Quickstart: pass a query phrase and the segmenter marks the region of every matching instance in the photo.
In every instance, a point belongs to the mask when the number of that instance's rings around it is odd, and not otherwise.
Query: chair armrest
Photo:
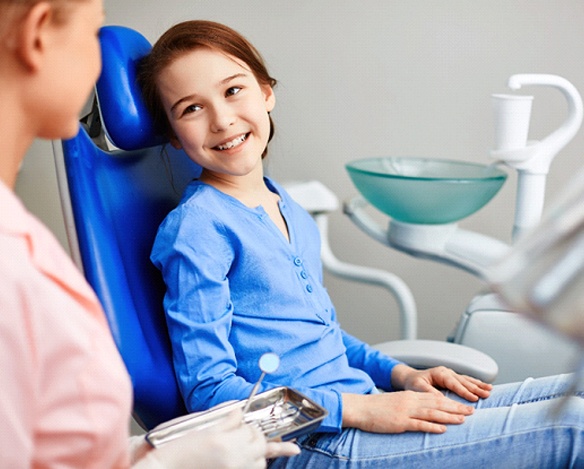
[[[458,373],[475,377],[485,382],[490,383],[496,379],[498,372],[498,366],[494,359],[482,352],[473,348],[450,342],[427,340],[396,340],[372,346],[378,350],[417,369],[423,369],[438,366],[445,366],[452,369]]]

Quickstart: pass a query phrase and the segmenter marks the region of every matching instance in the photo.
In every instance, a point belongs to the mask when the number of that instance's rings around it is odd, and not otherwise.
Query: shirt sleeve
[[[401,362],[390,357],[377,350],[353,336],[343,330],[343,341],[347,350],[347,356],[351,366],[365,371],[373,380],[377,387],[386,391],[393,391],[391,384],[391,374],[394,367]]]
[[[237,363],[233,348],[229,341],[233,310],[230,298],[227,275],[233,255],[230,245],[221,235],[222,227],[209,221],[209,214],[193,208],[185,210],[180,207],[169,215],[160,227],[150,259],[162,272],[167,288],[164,303],[172,347],[175,370],[184,400],[190,411],[204,410],[223,401],[242,398],[251,385],[236,375]]]

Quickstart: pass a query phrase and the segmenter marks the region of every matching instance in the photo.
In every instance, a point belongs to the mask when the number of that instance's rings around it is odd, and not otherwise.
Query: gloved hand
[[[141,469],[158,467],[171,468],[185,468],[250,469],[266,467],[266,458],[273,458],[283,456],[291,456],[299,453],[300,449],[293,443],[268,443],[260,430],[255,427],[243,423],[241,411],[237,410],[231,413],[215,425],[201,430],[195,430],[158,448],[150,449],[133,467]]]

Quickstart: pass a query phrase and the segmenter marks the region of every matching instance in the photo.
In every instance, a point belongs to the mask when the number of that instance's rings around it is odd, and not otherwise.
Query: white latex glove
[[[264,436],[259,429],[242,423],[242,413],[238,410],[230,414],[224,419],[211,427],[201,430],[195,430],[178,439],[169,442],[158,448],[152,449],[145,454],[133,467],[138,469],[157,468],[162,467],[170,469],[175,468],[185,468],[250,469],[266,467],[266,458],[272,458],[282,456],[290,456],[300,453],[299,448],[293,443],[267,443]]]

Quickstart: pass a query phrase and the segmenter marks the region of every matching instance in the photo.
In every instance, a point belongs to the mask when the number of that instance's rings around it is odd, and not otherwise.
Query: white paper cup
[[[528,136],[533,96],[495,94],[491,96],[494,114],[494,151],[504,151],[520,149],[526,146]]]

